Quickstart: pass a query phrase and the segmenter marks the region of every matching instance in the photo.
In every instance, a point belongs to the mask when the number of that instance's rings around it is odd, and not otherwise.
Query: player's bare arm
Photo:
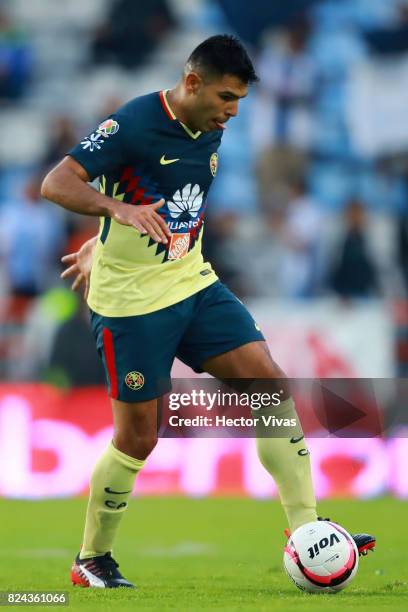
[[[71,211],[86,215],[110,217],[122,225],[132,226],[142,234],[147,234],[158,243],[167,243],[167,237],[171,237],[171,232],[163,218],[157,212],[164,204],[165,200],[161,199],[152,204],[137,207],[123,203],[119,206],[115,200],[98,192],[88,184],[90,178],[85,169],[71,157],[67,156],[52,170],[48,174],[43,181],[41,192],[44,197]]]

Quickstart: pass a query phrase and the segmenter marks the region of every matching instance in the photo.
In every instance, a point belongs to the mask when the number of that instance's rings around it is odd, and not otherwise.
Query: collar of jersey
[[[172,120],[177,120],[177,118],[170,105],[167,98],[167,94],[169,90],[160,90],[160,99],[167,116]],[[178,120],[179,123],[191,138],[196,139],[201,135],[202,131],[192,132],[185,124]]]

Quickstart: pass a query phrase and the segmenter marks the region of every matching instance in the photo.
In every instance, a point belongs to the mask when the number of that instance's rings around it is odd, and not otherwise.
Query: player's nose
[[[235,117],[238,113],[238,103],[239,102],[235,101],[234,102],[230,104],[226,110],[226,113],[228,117]]]

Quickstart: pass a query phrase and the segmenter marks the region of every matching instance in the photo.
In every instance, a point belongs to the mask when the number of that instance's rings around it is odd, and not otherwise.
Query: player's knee
[[[146,436],[138,438],[135,441],[134,449],[137,454],[136,458],[146,459],[154,449],[158,441],[157,434],[152,436]]]
[[[126,431],[124,434],[116,433],[114,437],[114,444],[117,449],[126,454],[136,459],[143,460],[147,458],[154,449],[158,441],[157,434],[139,436],[137,435],[129,435]]]

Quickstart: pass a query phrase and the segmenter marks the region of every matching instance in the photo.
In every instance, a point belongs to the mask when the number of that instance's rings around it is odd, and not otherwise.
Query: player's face
[[[225,75],[222,77],[208,81],[200,80],[194,93],[194,103],[191,108],[192,114],[192,118],[197,130],[204,132],[220,129],[224,129],[226,122],[232,117],[237,116],[239,100],[247,95],[248,89],[248,85],[242,82],[238,77],[230,75]]]

